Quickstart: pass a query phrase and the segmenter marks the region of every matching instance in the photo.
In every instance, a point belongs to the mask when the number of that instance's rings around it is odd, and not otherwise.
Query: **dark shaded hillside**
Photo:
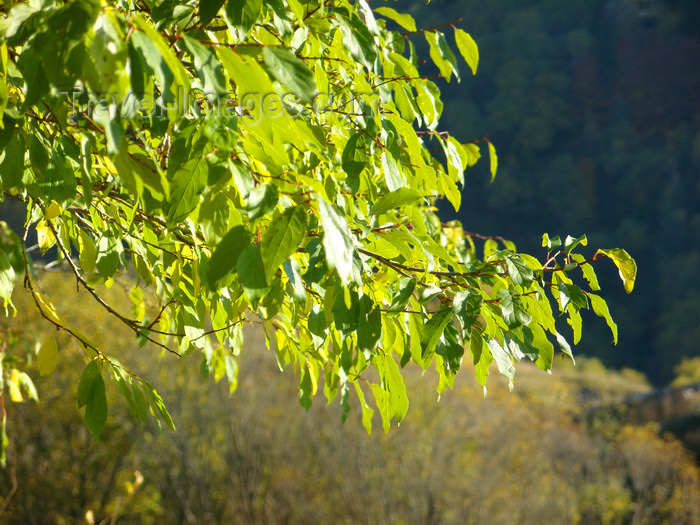
[[[606,330],[591,318],[583,318],[588,334],[578,351],[598,357],[612,367],[632,366],[645,372],[655,384],[668,383],[680,358],[699,354],[700,284],[696,278],[700,262],[700,33],[689,21],[700,17],[700,3],[678,1],[654,2],[654,10],[642,16],[635,1],[528,1],[498,0],[486,3],[434,1],[424,7],[412,3],[424,27],[461,17],[481,48],[481,59],[477,76],[464,78],[462,84],[441,85],[447,105],[442,126],[465,140],[488,134],[499,150],[499,174],[492,186],[484,164],[469,173],[461,210],[456,215],[446,204],[443,216],[459,218],[470,231],[503,235],[516,241],[520,250],[537,252],[541,234],[574,235],[588,234],[591,247],[623,246],[638,262],[639,271],[636,289],[628,298],[615,281],[615,270],[602,268],[601,284],[611,295],[611,311],[621,327],[620,346],[613,348]]]

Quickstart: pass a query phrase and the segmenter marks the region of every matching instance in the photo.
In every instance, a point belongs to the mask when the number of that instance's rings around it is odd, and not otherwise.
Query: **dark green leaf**
[[[530,316],[523,310],[521,301],[519,297],[514,295],[512,291],[504,289],[499,290],[497,295],[500,300],[500,305],[504,321],[511,330],[520,326],[529,324],[531,320]]]
[[[263,56],[266,64],[270,72],[274,77],[302,100],[310,104],[312,103],[318,91],[313,74],[304,62],[297,58],[289,51],[283,48],[277,48],[266,46],[263,50]]]
[[[261,13],[262,7],[262,0],[227,0],[224,13],[224,17],[231,28],[238,36],[239,42],[243,40],[247,35],[251,28],[256,22]]]
[[[515,285],[526,286],[532,283],[534,276],[533,270],[521,259],[517,256],[506,256],[505,260],[507,273]]]
[[[483,301],[482,295],[471,289],[458,291],[454,297],[452,305],[452,311],[462,322],[464,328],[469,337],[472,331],[472,326],[476,323],[481,312]]]
[[[377,55],[373,37],[365,25],[355,13],[348,17],[342,16],[337,16],[337,21],[339,22],[344,44],[349,50],[354,59],[371,69]]]
[[[249,298],[252,303],[264,297],[269,292],[270,288],[267,282],[265,269],[262,258],[260,246],[253,245],[246,248],[240,255],[238,259],[238,273],[240,282]]]
[[[4,191],[21,186],[24,169],[25,145],[22,135],[17,132],[10,140],[4,150],[0,154],[0,177],[1,189]]]
[[[246,202],[249,219],[256,219],[273,211],[277,204],[279,199],[279,193],[277,187],[272,184],[261,184],[253,189],[247,197]]]
[[[444,344],[441,340],[436,347],[436,353],[444,358],[444,367],[448,370],[450,375],[454,375],[460,369],[464,354],[464,347],[459,338],[459,334],[457,328],[452,324],[448,322],[444,332]]]
[[[432,316],[424,326],[421,338],[421,358],[427,366],[434,353],[437,345],[447,325],[451,321],[452,315],[452,308],[443,308]]]
[[[247,229],[242,225],[238,225],[233,228],[224,236],[216,247],[207,265],[207,284],[211,290],[216,290],[227,284],[227,277],[238,272],[238,260],[241,255],[250,245],[251,236]]]
[[[271,282],[272,278],[280,265],[292,255],[298,248],[306,234],[307,212],[305,207],[297,206],[289,208],[282,214],[272,220],[262,239],[261,252],[268,282]]]
[[[359,314],[360,318],[357,330],[358,341],[358,345],[361,349],[370,351],[374,350],[379,343],[382,333],[382,320],[381,311],[366,294],[359,300]]]
[[[200,0],[199,5],[199,16],[201,24],[205,26],[216,16],[225,2],[225,0]]]
[[[100,364],[97,358],[90,361],[84,368],[79,379],[78,388],[78,405],[81,409],[86,403],[94,380],[100,373]]]
[[[194,59],[194,65],[201,80],[203,91],[206,96],[216,95],[217,97],[221,97],[227,93],[226,82],[221,65],[212,49],[183,34],[183,40],[187,49],[192,55]]]
[[[389,309],[389,313],[397,313],[401,312],[406,308],[416,286],[417,282],[416,278],[410,278],[402,278],[399,282],[399,290],[394,296],[392,303]]]
[[[588,308],[588,301],[585,295],[577,285],[559,284],[560,296],[560,300],[562,304],[562,309],[565,309],[570,302],[577,309]]]
[[[359,298],[357,292],[353,290],[349,292],[350,304],[349,308],[346,303],[343,290],[339,290],[341,291],[336,295],[332,309],[333,319],[333,323],[337,329],[346,336],[357,329],[360,321]]]
[[[348,177],[350,186],[353,187],[352,181],[358,178],[363,169],[367,166],[367,141],[366,136],[360,133],[355,133],[348,141],[342,153],[342,166]]]
[[[84,419],[87,429],[95,438],[99,438],[107,419],[108,411],[107,401],[105,391],[105,384],[98,367],[97,373],[92,380],[86,398]]]

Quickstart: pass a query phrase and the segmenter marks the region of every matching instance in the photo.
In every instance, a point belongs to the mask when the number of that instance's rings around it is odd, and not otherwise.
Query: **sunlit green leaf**
[[[597,253],[601,253],[612,259],[618,270],[626,292],[630,294],[634,287],[637,271],[637,265],[633,258],[623,249],[616,248],[614,249],[599,249]]]

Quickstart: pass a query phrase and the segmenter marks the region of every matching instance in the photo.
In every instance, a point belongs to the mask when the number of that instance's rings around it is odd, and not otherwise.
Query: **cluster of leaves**
[[[26,224],[19,235],[5,227],[0,254],[0,291],[7,310],[19,275],[44,319],[70,334],[88,361],[79,381],[78,398],[89,430],[98,437],[107,419],[104,370],[115,380],[133,415],[144,421],[150,413],[172,429],[174,424],[155,388],[63,320],[48,297],[37,289],[27,238],[34,229],[41,255],[55,253],[98,307],[109,311],[145,342],[179,355],[201,352],[203,372],[236,385],[236,357],[243,347],[242,324],[260,323],[281,367],[293,365],[300,376],[300,402],[307,408],[320,385],[330,402],[339,395],[346,418],[354,388],[369,431],[373,412],[365,396],[371,390],[385,429],[403,420],[409,406],[401,370],[410,360],[440,373],[439,391],[451,386],[465,358],[473,362],[476,378],[484,386],[492,362],[512,382],[516,364],[525,356],[547,371],[553,366],[554,342],[569,356],[572,349],[557,328],[552,302],[572,327],[574,344],[581,338],[580,309],[591,307],[618,334],[604,300],[572,282],[582,270],[591,290],[599,290],[591,262],[606,255],[616,264],[628,292],[632,289],[637,267],[623,249],[599,250],[589,259],[576,251],[587,238],[544,238],[546,261],[517,252],[511,242],[466,231],[457,223],[441,224],[434,203],[443,197],[459,209],[465,171],[481,157],[478,141],[486,145],[495,176],[496,151],[486,139],[463,143],[436,128],[443,108],[438,85],[420,73],[413,39],[425,38],[442,78],[461,77],[449,36],[473,72],[478,66],[478,49],[469,35],[451,24],[419,30],[411,16],[386,7],[371,10],[367,2],[274,0],[180,1],[32,0],[15,5],[1,21],[0,66],[0,182],[4,196],[27,204]],[[128,316],[111,306],[95,290],[96,283],[112,283],[116,273],[128,271],[135,279]],[[60,355],[51,337],[37,355],[41,371],[49,372]],[[7,366],[2,375],[12,392],[24,376]],[[319,106],[321,95],[333,102]]]

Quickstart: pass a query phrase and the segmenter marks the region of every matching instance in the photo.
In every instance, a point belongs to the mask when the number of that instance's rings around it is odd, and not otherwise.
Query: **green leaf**
[[[480,293],[471,289],[461,290],[454,295],[452,306],[452,313],[461,320],[468,335],[472,334],[472,326],[477,323],[478,318],[481,312],[481,308],[483,304],[483,299]]]
[[[378,216],[392,209],[401,207],[413,204],[421,199],[422,197],[421,193],[415,190],[407,188],[400,188],[396,190],[381,196],[372,206],[372,215]]]
[[[519,257],[515,255],[505,257],[506,269],[509,276],[513,283],[520,286],[527,286],[532,283],[534,276],[534,271]]]
[[[571,284],[559,283],[560,296],[560,300],[562,304],[562,309],[565,309],[569,303],[573,304],[577,310],[583,308],[588,308],[588,301],[585,294],[583,292],[578,286]]]
[[[307,212],[305,208],[300,206],[296,206],[287,209],[283,214],[273,219],[263,237],[261,245],[261,253],[263,264],[266,270],[267,281],[271,282],[272,278],[280,265],[296,251],[306,234]]]
[[[343,36],[343,42],[354,59],[368,68],[372,68],[374,62],[377,56],[376,47],[374,43],[374,38],[360,18],[356,14],[352,13],[350,17],[345,17],[342,13],[338,13],[336,19],[340,26],[341,32]]]
[[[511,356],[507,350],[502,346],[497,339],[493,338],[488,341],[488,346],[500,373],[507,378],[512,381],[515,374],[515,367]]]
[[[266,279],[266,274],[259,245],[253,245],[246,248],[240,255],[238,259],[238,272],[239,280],[251,302],[255,302],[263,297],[269,292],[270,288]]]
[[[354,381],[353,383],[359,400],[362,412],[362,423],[367,433],[371,433],[372,425],[372,421],[374,410],[369,406],[365,400],[365,396],[363,391],[361,387],[357,381]],[[344,421],[346,414],[344,411]]]
[[[473,39],[469,34],[458,28],[455,28],[455,37],[458,49],[474,74],[476,74],[479,60],[479,50],[477,45]]]
[[[599,249],[596,253],[601,253],[612,259],[618,269],[620,277],[623,283],[625,291],[629,294],[633,290],[637,272],[637,266],[635,260],[623,249],[616,248],[614,249]]]
[[[367,165],[367,140],[366,136],[360,133],[355,133],[349,139],[342,153],[342,167],[350,180],[356,179],[362,171]]]
[[[469,349],[473,359],[475,370],[475,377],[480,384],[484,386],[489,373],[489,367],[493,359],[491,352],[485,351],[483,347],[484,339],[478,330],[473,330],[470,340]]]
[[[570,254],[575,247],[580,244],[586,247],[587,243],[587,239],[586,235],[582,235],[581,237],[575,238],[571,236],[567,236],[564,243],[564,248],[567,254]]]
[[[168,44],[162,36],[152,25],[139,15],[134,15],[132,19],[135,24],[141,31],[135,31],[131,37],[135,47],[142,54],[150,68],[154,71],[163,90],[165,100],[171,104],[181,96],[189,93],[189,81],[187,73],[183,66],[170,49]],[[169,111],[168,116],[172,121],[176,116],[174,111]]]
[[[187,49],[192,55],[194,59],[194,65],[201,80],[203,90],[206,95],[214,95],[221,97],[227,93],[226,82],[221,65],[218,60],[215,53],[212,49],[183,34],[183,40]]]
[[[497,155],[496,150],[492,143],[489,140],[488,144],[490,164],[491,179],[492,183],[495,178],[497,172],[498,164],[498,159]]]
[[[299,402],[307,411],[311,408],[312,404],[312,386],[311,373],[308,367],[304,367],[301,377],[299,388]]]
[[[276,186],[272,184],[261,184],[253,189],[246,200],[249,220],[255,219],[268,214],[273,211],[277,204],[279,199],[279,192]]]
[[[500,305],[503,318],[508,328],[513,329],[530,323],[531,317],[523,310],[521,298],[517,296],[510,290],[502,289],[499,290],[497,295],[500,300]]]
[[[155,406],[157,412],[160,417],[171,430],[175,431],[175,425],[167,409],[161,396],[149,382],[142,381],[142,387],[151,399],[152,406]]]
[[[562,352],[571,358],[572,362],[575,362],[572,350],[568,342],[562,335],[555,331],[555,336]]]
[[[546,247],[549,252],[555,250],[561,246],[562,242],[559,236],[557,236],[550,238],[548,234],[544,232],[542,239],[542,247]]]
[[[424,369],[429,365],[438,343],[447,325],[451,321],[452,315],[452,308],[443,308],[432,316],[424,326],[421,338],[421,357],[424,363],[423,367]]]
[[[441,75],[449,82],[453,72],[459,81],[459,72],[457,68],[455,57],[445,39],[444,34],[438,31],[425,31],[425,38],[429,45],[430,56],[433,61],[440,71]]]
[[[359,302],[359,314],[360,318],[357,330],[358,342],[358,347],[364,350],[373,351],[378,345],[382,335],[382,315],[380,310],[368,296],[364,295]]]
[[[591,293],[586,294],[590,300],[595,314],[600,317],[604,318],[613,335],[614,344],[617,345],[618,339],[618,329],[617,324],[612,320],[607,303],[602,297]]]
[[[399,289],[393,300],[388,312],[394,314],[402,312],[406,308],[415,288],[417,283],[417,279],[412,277],[402,278],[399,282]]]
[[[274,77],[302,100],[311,105],[318,91],[313,73],[310,70],[304,62],[297,58],[287,49],[270,47],[268,46],[263,49],[263,56],[269,71]]]
[[[51,373],[56,367],[59,360],[59,354],[55,337],[53,335],[49,335],[43,342],[37,356],[37,367],[40,375],[43,376]]]
[[[89,362],[84,368],[79,379],[78,388],[78,405],[80,409],[86,404],[88,396],[94,380],[100,373],[100,364],[99,359],[95,358]]]
[[[436,353],[442,357],[444,361],[444,368],[448,376],[453,377],[459,370],[461,366],[464,354],[464,347],[459,339],[459,334],[457,328],[452,324],[448,323],[444,332],[444,344],[441,340],[436,347]]]
[[[238,41],[242,42],[248,34],[250,30],[257,20],[261,13],[262,7],[262,0],[227,0],[224,13],[224,17],[234,33],[238,36]]]
[[[394,21],[402,27],[406,29],[411,32],[415,32],[417,30],[415,21],[413,17],[409,14],[405,13],[399,13],[392,8],[388,7],[381,7],[374,9],[374,13],[375,12],[390,19]]]
[[[282,265],[290,283],[294,299],[299,305],[304,305],[306,302],[306,291],[300,272],[300,266],[294,258],[287,258]]]
[[[148,403],[141,388],[139,386],[137,382],[131,382],[131,389],[133,394],[135,407],[137,415],[142,424],[146,422],[148,415]]]
[[[403,175],[402,175],[396,162],[392,157],[385,152],[382,152],[381,161],[382,168],[386,184],[389,190],[392,192],[405,186],[405,181]]]
[[[11,303],[12,293],[14,289],[14,283],[16,276],[16,274],[4,249],[0,248],[0,297],[4,299],[4,305],[6,306]]]
[[[25,147],[25,142],[20,133],[16,133],[10,140],[3,151],[0,152],[0,189],[5,190],[9,190],[19,187],[22,183],[22,178],[24,171]]]
[[[593,267],[590,263],[585,262],[586,260],[582,254],[572,253],[571,256],[573,260],[577,262],[582,271],[585,278],[588,282],[590,287],[593,291],[597,291],[601,289],[600,288],[595,271]]]
[[[323,240],[323,245],[327,261],[330,267],[336,269],[341,280],[345,282],[353,275],[353,259],[355,252],[354,241],[354,237],[349,228],[344,214],[340,209],[327,203],[323,200],[318,200],[321,218],[321,223],[324,229]]]
[[[238,272],[238,260],[243,251],[250,246],[251,236],[250,232],[242,225],[237,225],[227,232],[218,244],[208,262],[207,269],[207,284],[211,290],[216,290],[226,285],[228,281],[227,277]]]
[[[206,26],[213,18],[217,16],[220,10],[225,2],[225,0],[200,0],[199,5],[199,15],[200,21],[203,26]]]
[[[372,364],[378,370],[381,381],[381,385],[372,384],[371,388],[382,416],[384,432],[389,432],[391,419],[395,418],[397,423],[401,422],[407,413],[409,405],[404,382],[397,364],[394,360],[392,355],[382,352],[372,356]]]
[[[105,383],[98,368],[98,372],[93,378],[86,396],[84,420],[88,430],[94,437],[98,439],[106,423],[108,412],[108,408],[105,390]]]

